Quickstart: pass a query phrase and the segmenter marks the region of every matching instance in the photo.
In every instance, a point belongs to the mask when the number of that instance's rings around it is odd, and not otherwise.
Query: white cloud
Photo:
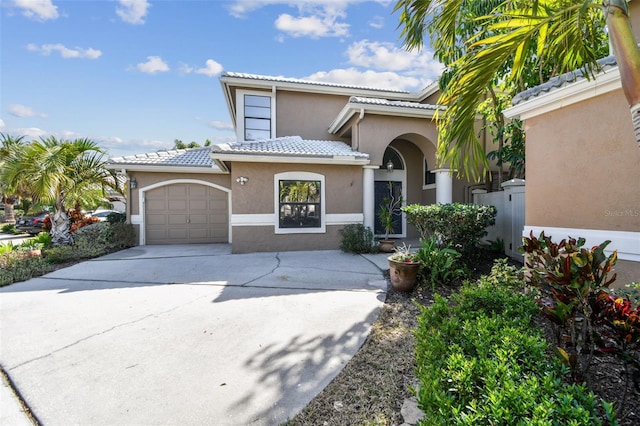
[[[24,136],[26,140],[30,140],[37,139],[49,135],[49,133],[41,129],[33,127],[28,128],[20,128],[8,129],[6,132],[15,136]]]
[[[233,131],[233,125],[231,122],[227,122],[215,120],[207,123],[209,127],[213,128],[217,130],[228,130]]]
[[[145,73],[154,74],[158,72],[166,72],[170,70],[168,64],[158,56],[147,56],[147,62],[137,64],[136,67],[138,70]]]
[[[309,37],[313,38],[326,37],[340,37],[349,35],[349,24],[336,22],[336,16],[320,16],[294,17],[288,14],[281,14],[275,22],[275,28],[286,33],[293,37]]]
[[[146,15],[147,15],[150,4],[147,0],[119,0],[120,6],[116,8],[116,13],[124,22],[137,25],[144,24]]]
[[[3,120],[1,118],[0,121],[0,129],[3,129],[5,126],[5,124]]]
[[[19,104],[10,104],[8,111],[11,115],[22,118],[39,117],[43,117],[44,119],[48,115],[34,111],[31,107]]]
[[[350,45],[346,52],[350,64],[361,67],[388,70],[398,71],[414,69],[442,69],[441,64],[433,58],[432,52],[426,50],[409,52],[391,43],[381,42],[371,42],[367,40],[363,40]]]
[[[376,16],[370,20],[369,23],[370,26],[376,29],[380,29],[384,27],[384,18],[380,16]]]
[[[205,67],[197,69],[194,73],[205,75],[209,77],[212,77],[222,72],[223,68],[221,64],[211,59],[207,59],[205,63]]]
[[[60,16],[56,8],[58,7],[53,5],[52,0],[14,0],[14,5],[23,10],[22,14],[28,18],[43,21],[51,19],[56,19]]]
[[[46,44],[39,46],[32,43],[27,45],[27,50],[40,53],[43,55],[47,56],[54,52],[58,52],[62,58],[68,59],[69,58],[80,58],[95,59],[99,58],[102,54],[100,50],[89,48],[85,49],[77,47],[73,49],[67,47],[61,44]]]
[[[372,87],[396,90],[401,90],[412,91],[421,89],[425,87],[433,81],[427,78],[408,76],[404,76],[394,72],[378,72],[370,70],[363,71],[353,68],[346,69],[336,69],[326,72],[318,72],[303,78],[307,80],[368,87]]]

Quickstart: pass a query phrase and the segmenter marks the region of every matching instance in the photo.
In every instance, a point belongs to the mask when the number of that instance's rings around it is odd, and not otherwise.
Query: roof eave
[[[216,161],[242,162],[265,163],[283,163],[306,164],[341,165],[368,165],[371,161],[367,158],[362,158],[351,156],[306,156],[251,154],[236,154],[214,153]]]
[[[181,166],[159,165],[148,165],[134,164],[116,163],[106,164],[106,168],[112,170],[119,170],[143,172],[152,172],[195,173],[224,174],[228,173],[228,170],[223,170],[219,167],[209,166]]]
[[[606,70],[597,75],[594,79],[589,80],[584,78],[561,87],[557,87],[550,91],[522,102],[505,110],[504,115],[508,118],[518,118],[524,120],[564,107],[622,88],[618,67],[614,67]]]
[[[349,102],[341,111],[330,125],[328,131],[333,134],[339,132],[346,123],[357,113],[373,114],[414,118],[428,118],[433,119],[436,113],[437,109],[426,109],[414,108],[403,106],[381,105],[353,102]]]

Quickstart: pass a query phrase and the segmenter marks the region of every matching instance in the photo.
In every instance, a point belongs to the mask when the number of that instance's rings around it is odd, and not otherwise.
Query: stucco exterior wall
[[[285,91],[278,91],[276,97],[277,106],[276,111],[276,133],[278,137],[297,135],[310,140],[342,140],[338,136],[328,132],[328,127],[348,101],[349,96],[329,95],[323,95],[315,93],[305,93]]]
[[[640,232],[640,192],[637,187],[640,180],[640,153],[633,132],[626,101],[620,90],[526,120],[525,127],[527,138],[526,154],[527,162],[527,184],[526,225]]]
[[[422,119],[375,115],[366,115],[358,125],[359,129],[358,135],[359,139],[358,144],[360,151],[369,153],[370,159],[372,165],[382,165],[384,151],[391,141],[403,135],[411,133],[423,136],[425,139],[422,141],[411,141],[418,144],[427,157],[427,161],[431,164],[435,164],[435,155],[431,159],[429,153],[431,152],[435,154],[435,144],[437,143],[437,131],[435,122],[428,119]]]
[[[233,215],[257,215],[272,214],[277,218],[274,194],[274,175],[283,172],[308,172],[322,174],[325,178],[325,197],[322,201],[325,205],[325,214],[362,214],[362,180],[363,170],[361,166],[349,166],[298,164],[249,163],[234,162],[231,176],[232,188],[232,207]],[[326,233],[275,234],[275,223],[271,225],[252,225],[232,226],[232,252],[237,253],[264,251],[282,251],[305,250],[338,249],[342,238],[339,231],[344,225],[326,225]],[[239,176],[249,177],[249,181],[243,187],[234,180]]]

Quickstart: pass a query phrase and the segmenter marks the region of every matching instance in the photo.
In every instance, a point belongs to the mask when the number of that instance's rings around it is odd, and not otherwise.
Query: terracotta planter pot
[[[388,260],[390,268],[390,280],[393,288],[398,291],[405,292],[411,292],[415,287],[417,280],[417,276],[420,267],[420,263],[414,262],[400,262],[393,260],[389,257]]]

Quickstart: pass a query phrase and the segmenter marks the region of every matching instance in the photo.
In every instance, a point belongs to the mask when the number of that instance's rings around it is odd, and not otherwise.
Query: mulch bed
[[[364,344],[336,378],[294,418],[287,422],[286,426],[305,425],[359,425],[363,424],[392,425],[402,424],[401,407],[405,400],[413,396],[411,390],[417,383],[414,373],[415,363],[414,350],[416,341],[412,331],[417,327],[417,318],[420,312],[418,305],[429,306],[433,301],[433,291],[429,288],[419,288],[408,294],[395,291],[390,287],[378,318]],[[611,356],[596,359],[586,378],[589,388],[598,396],[609,402],[618,401],[625,383],[620,376],[621,369],[619,361]],[[640,392],[632,389],[622,410],[624,417],[618,419],[621,426],[640,425]],[[479,259],[473,270],[473,279],[490,272],[494,257],[486,255]],[[459,283],[450,287],[438,287],[435,292],[447,298],[460,287]],[[541,317],[536,322],[544,331],[549,340],[552,336],[552,329],[548,321]]]

